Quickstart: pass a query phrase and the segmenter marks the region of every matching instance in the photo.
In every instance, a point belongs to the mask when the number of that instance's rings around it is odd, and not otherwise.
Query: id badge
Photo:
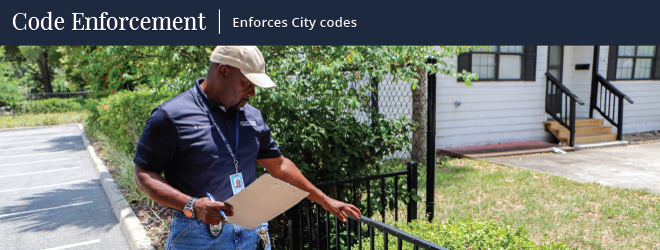
[[[232,188],[234,196],[235,195],[245,188],[243,179],[242,174],[241,172],[228,176],[230,177],[230,181]]]

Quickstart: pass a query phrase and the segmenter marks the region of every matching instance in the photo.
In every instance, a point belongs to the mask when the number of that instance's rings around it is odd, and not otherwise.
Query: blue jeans
[[[256,231],[261,227],[268,227],[268,222],[264,223],[260,226],[252,230],[246,229],[231,223],[223,223],[223,229],[220,235],[214,236],[209,232],[207,224],[195,218],[188,218],[178,212],[174,212],[166,245],[166,250],[185,249],[225,249],[248,250],[252,250],[256,249],[259,238]],[[270,250],[270,248],[265,249]]]

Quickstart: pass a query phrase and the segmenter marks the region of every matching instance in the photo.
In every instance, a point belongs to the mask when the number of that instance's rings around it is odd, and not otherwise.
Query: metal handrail
[[[591,98],[589,113],[589,117],[593,119],[593,110],[596,110],[606,120],[616,127],[617,127],[617,140],[623,140],[623,112],[624,104],[623,100],[625,100],[631,104],[635,103],[631,98],[622,92],[598,73],[593,74],[590,100]]]
[[[548,72],[545,73],[547,78],[546,85],[546,92],[545,111],[556,121],[570,131],[569,143],[570,147],[575,145],[576,127],[576,103],[584,106],[584,102],[567,88],[561,84],[562,83]],[[552,85],[554,91],[549,90]],[[563,105],[564,101],[569,107]],[[557,116],[557,111],[559,111],[559,116]]]
[[[577,102],[578,104],[583,105],[585,104],[578,96],[574,94],[567,88],[562,84],[559,84],[562,82],[557,79],[551,74],[547,72],[545,74],[553,84],[562,90],[565,94],[569,96]]]
[[[350,219],[358,221],[359,223],[363,223],[370,227],[377,229],[387,234],[393,235],[397,238],[410,243],[414,245],[423,249],[440,250],[448,250],[448,249],[423,239],[401,230],[379,221],[374,220],[364,216],[361,216],[359,220],[355,218],[349,214],[347,215]],[[387,241],[383,244],[387,245],[389,243]],[[387,236],[383,239],[387,240]]]
[[[604,78],[600,73],[599,74],[598,72],[597,77],[598,82],[618,97],[622,98],[629,102],[631,104],[635,103],[634,102],[630,97],[622,92],[611,83]]]

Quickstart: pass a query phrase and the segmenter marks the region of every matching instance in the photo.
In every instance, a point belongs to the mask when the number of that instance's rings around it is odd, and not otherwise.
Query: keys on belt
[[[270,249],[270,243],[268,235],[268,228],[263,226],[262,226],[258,229],[257,233],[259,238],[258,246],[257,249]]]

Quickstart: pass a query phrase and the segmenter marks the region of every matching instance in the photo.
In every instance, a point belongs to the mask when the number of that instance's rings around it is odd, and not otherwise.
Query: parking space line
[[[93,203],[93,201],[89,201],[85,202],[77,203],[65,205],[54,207],[47,208],[41,209],[32,210],[21,212],[12,213],[0,215],[0,219],[7,217],[27,214],[40,212],[69,207],[83,205]]]
[[[61,150],[59,151],[43,153],[39,153],[25,154],[12,155],[6,156],[0,156],[0,159],[5,158],[22,157],[31,156],[48,155],[61,153],[61,152],[66,150]]]
[[[94,240],[83,242],[72,244],[67,245],[53,248],[43,249],[46,250],[58,250],[70,248],[80,246],[97,243],[101,242],[100,241],[100,239],[95,239],[97,240]]]
[[[63,134],[61,133],[53,133],[51,134],[34,135],[28,136],[9,137],[0,137],[0,141],[8,139],[20,139],[24,138],[41,137],[52,138],[66,136],[73,136],[80,135],[80,133]]]
[[[48,170],[32,172],[16,174],[4,175],[0,175],[0,178],[7,177],[13,177],[27,175],[36,174],[53,172],[64,171],[68,170],[77,169],[81,168],[81,166],[77,166],[75,167],[70,167],[58,169]]]
[[[65,143],[56,144],[54,145],[50,144],[46,146],[42,145],[29,146],[25,147],[8,148],[2,149],[3,151],[14,150],[25,149],[36,148],[40,148],[58,146],[62,145],[71,146],[75,146],[76,144],[72,142],[67,142]]]
[[[1,143],[0,142],[0,146],[13,145],[23,144],[38,143],[48,143],[59,142],[57,141],[44,140],[40,139],[41,140],[31,140],[15,142]]]
[[[79,183],[88,182],[92,180],[79,180],[81,181],[76,181],[61,183],[48,185],[32,187],[22,188],[12,189],[0,190],[0,192],[6,192],[23,190],[34,189],[45,188],[58,186],[71,184],[75,184]]]
[[[78,159],[83,157],[78,156],[80,157],[74,157],[60,158],[44,160],[34,161],[26,162],[10,163],[0,164],[0,166],[5,166],[16,165],[27,164],[36,163],[47,162],[64,160],[73,159]]]

